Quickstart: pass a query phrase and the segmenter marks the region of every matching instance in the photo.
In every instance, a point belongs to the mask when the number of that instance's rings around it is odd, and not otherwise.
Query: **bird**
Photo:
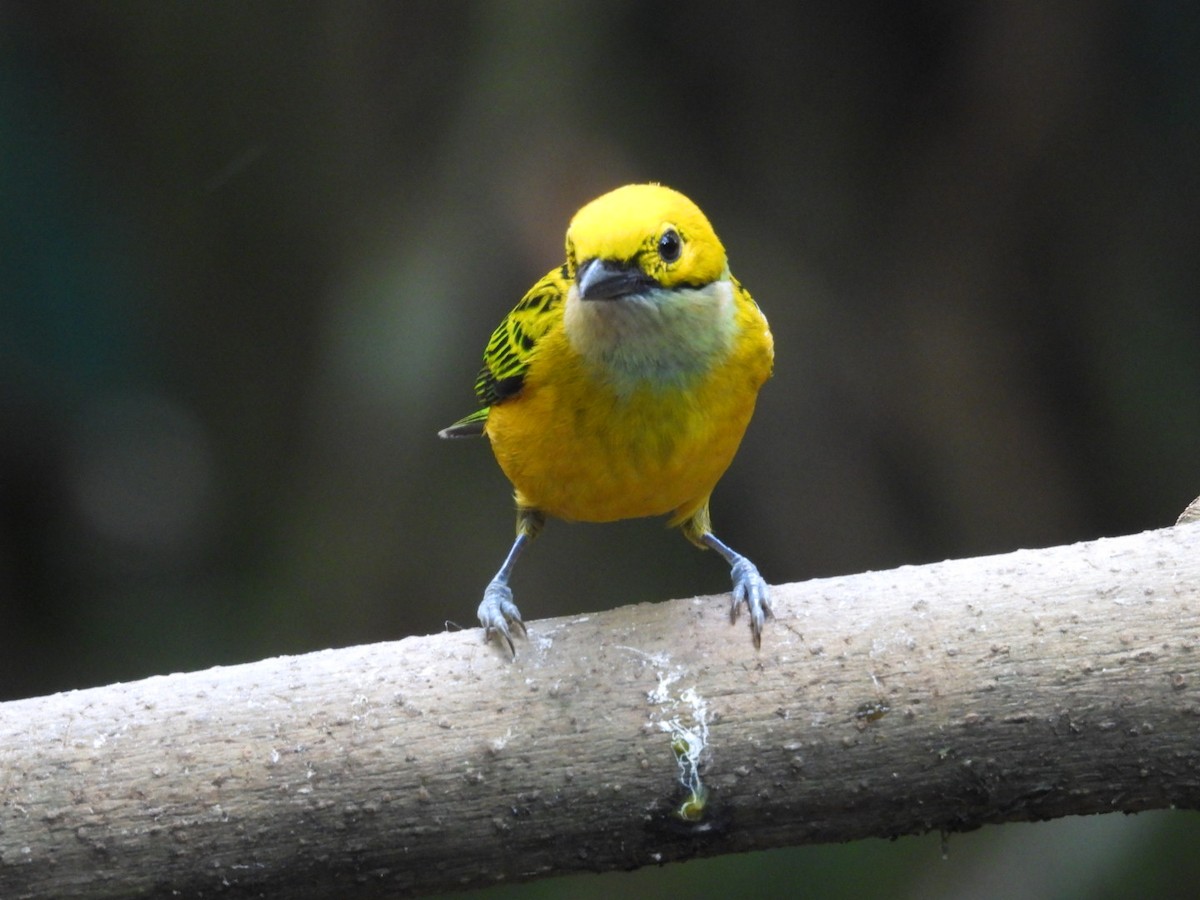
[[[516,537],[502,565],[486,587],[477,613],[486,641],[497,635],[515,659],[514,628],[527,633],[509,583],[515,563],[550,518],[597,523],[664,515],[694,545],[717,552],[731,568],[731,622],[747,607],[754,646],[760,648],[764,623],[772,613],[768,586],[756,566],[713,534],[709,508],[710,494],[732,461],[751,418],[760,388],[773,372],[773,339],[765,316],[730,270],[724,247],[701,209],[683,194],[654,182],[621,186],[583,205],[569,222],[565,242],[566,260],[533,285],[490,336],[474,387],[481,408],[438,432],[441,438],[486,436],[501,469],[515,489]]]

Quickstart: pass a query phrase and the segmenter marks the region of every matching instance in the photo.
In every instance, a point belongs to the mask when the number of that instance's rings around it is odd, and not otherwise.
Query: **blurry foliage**
[[[578,205],[621,182],[656,179],[689,193],[709,214],[776,334],[779,363],[739,457],[713,499],[720,530],[775,582],[1057,543],[1168,525],[1200,488],[1200,257],[1193,245],[1200,204],[1200,13],[1186,4],[892,4],[657,7],[632,2],[218,2],[0,2],[0,696],[10,697],[473,624],[478,594],[511,540],[510,492],[484,444],[438,442],[434,431],[473,408],[470,385],[489,331],[529,284],[561,258],[563,228]],[[728,588],[725,567],[652,521],[603,526],[551,524],[515,577],[522,608],[531,618]]]

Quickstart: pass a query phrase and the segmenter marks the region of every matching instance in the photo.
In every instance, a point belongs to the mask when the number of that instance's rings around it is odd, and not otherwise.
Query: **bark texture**
[[[754,651],[745,618],[730,626],[725,597],[708,597],[628,607],[588,616],[533,622],[514,662],[472,630],[163,677],[0,705],[0,896],[49,898],[159,896],[388,897],[448,890],[581,870],[625,869],[700,855],[1091,813],[1200,805],[1200,523],[1114,539],[778,586],[761,651]]]

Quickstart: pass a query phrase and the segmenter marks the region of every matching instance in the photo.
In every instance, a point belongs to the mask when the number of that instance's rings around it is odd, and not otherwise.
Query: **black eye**
[[[681,253],[682,245],[682,241],[678,233],[673,229],[669,228],[663,232],[657,243],[658,252],[662,260],[667,263],[671,263],[677,260]]]

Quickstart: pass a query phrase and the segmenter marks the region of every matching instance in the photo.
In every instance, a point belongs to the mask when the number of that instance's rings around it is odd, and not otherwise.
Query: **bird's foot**
[[[731,621],[736,623],[742,604],[746,606],[750,615],[753,641],[756,648],[761,647],[761,635],[766,618],[773,615],[769,599],[769,587],[754,564],[746,558],[739,555],[731,565],[731,574],[733,585],[731,609]]]
[[[518,609],[512,599],[512,592],[509,586],[502,581],[494,579],[487,587],[477,613],[479,620],[485,631],[485,641],[491,638],[493,634],[498,635],[507,645],[514,658],[516,654],[509,625],[519,626],[522,635],[527,633]]]

